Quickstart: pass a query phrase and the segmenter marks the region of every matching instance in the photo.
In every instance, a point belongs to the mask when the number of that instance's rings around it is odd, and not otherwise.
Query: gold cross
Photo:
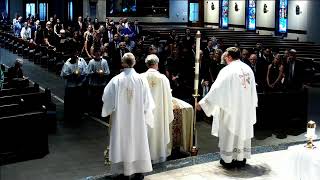
[[[131,103],[131,102],[133,95],[133,90],[129,88],[126,88],[127,100],[130,105]]]
[[[152,79],[151,83],[151,87],[154,87],[156,84]]]
[[[153,89],[154,85],[155,87],[157,83],[156,82],[156,81],[154,77],[150,77],[149,79],[148,77],[148,82],[149,84]]]

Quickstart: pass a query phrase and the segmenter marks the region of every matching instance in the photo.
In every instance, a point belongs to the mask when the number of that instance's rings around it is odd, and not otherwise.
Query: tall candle
[[[195,73],[194,86],[195,94],[197,95],[198,90],[199,78],[199,67],[200,51],[200,42],[201,36],[200,31],[197,31],[196,36],[196,49],[195,64]]]

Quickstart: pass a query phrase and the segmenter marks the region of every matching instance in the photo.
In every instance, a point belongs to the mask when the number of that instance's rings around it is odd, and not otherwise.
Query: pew
[[[8,96],[0,96],[0,106],[12,104],[21,104],[26,107],[31,108],[36,108],[40,107],[44,105],[47,109],[46,114],[47,112],[47,129],[48,133],[55,133],[56,131],[57,124],[56,117],[56,105],[52,102],[51,97],[51,93],[49,89],[46,89],[45,92],[36,92],[23,94],[19,94]]]
[[[39,92],[40,88],[39,90],[39,86],[36,82],[33,87],[17,88],[2,89],[0,92],[0,97],[3,96],[17,95],[22,94],[37,92]]]
[[[307,118],[308,104],[307,100],[308,98],[308,94],[307,89],[304,89],[300,91],[272,92],[268,92],[258,93],[257,121],[256,127],[263,129],[285,128],[298,127],[303,127],[307,122]]]
[[[45,110],[41,110],[32,112],[19,114],[12,116],[0,117],[0,141],[1,145],[0,152],[0,165],[2,165],[22,161],[39,158],[43,157],[49,153],[48,142],[48,136],[46,130],[46,115]]]

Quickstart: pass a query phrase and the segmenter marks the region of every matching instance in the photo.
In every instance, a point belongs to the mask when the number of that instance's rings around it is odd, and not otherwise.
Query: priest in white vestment
[[[226,61],[228,65],[221,70],[216,80],[212,86],[208,94],[201,100],[197,106],[197,110],[203,109],[207,116],[213,116],[212,129],[212,135],[219,137],[219,144],[221,160],[220,163],[226,167],[231,167],[238,166],[242,167],[246,164],[246,159],[250,158],[251,152],[251,139],[254,135],[253,126],[256,122],[256,116],[257,98],[256,85],[254,75],[250,67],[244,63],[240,61],[240,49],[233,47],[227,49]]]
[[[146,72],[141,74],[148,83],[156,106],[153,111],[154,119],[154,128],[148,128],[148,134],[149,146],[151,155],[152,163],[157,163],[166,161],[166,159],[171,153],[171,149],[168,145],[170,142],[170,123],[174,120],[173,110],[172,97],[169,79],[164,75],[158,72],[158,68],[159,58],[155,54],[151,54],[146,57],[145,62],[148,68],[149,68]]]
[[[111,115],[110,121],[112,126],[111,130],[109,158],[111,162],[111,170],[113,175],[120,175],[129,176],[134,174],[137,175],[142,175],[139,173],[144,173],[152,171],[152,167],[150,155],[147,130],[148,126],[153,127],[153,116],[152,112],[155,106],[148,84],[143,79],[132,67],[135,65],[135,56],[131,53],[126,53],[122,58],[122,65],[124,68],[123,72],[111,79],[105,88],[102,99],[103,103],[102,114],[102,118]]]

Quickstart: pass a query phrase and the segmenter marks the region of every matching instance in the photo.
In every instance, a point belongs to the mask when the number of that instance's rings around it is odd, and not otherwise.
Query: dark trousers
[[[89,86],[89,98],[88,102],[90,105],[88,111],[89,109],[89,112],[93,113],[98,116],[100,117],[101,116],[102,104],[103,106],[102,97],[104,89],[104,86]]]
[[[64,108],[64,118],[65,122],[75,123],[80,121],[82,115],[84,110],[85,94],[83,88],[84,87],[66,87],[65,89]]]

